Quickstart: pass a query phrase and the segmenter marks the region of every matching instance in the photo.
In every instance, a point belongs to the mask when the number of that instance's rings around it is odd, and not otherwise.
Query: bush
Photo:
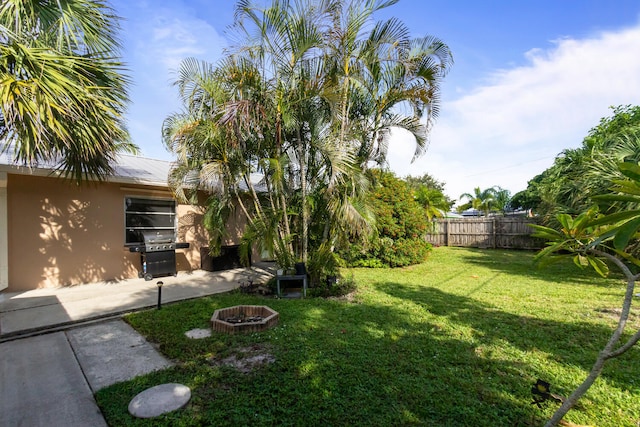
[[[339,271],[339,260],[335,253],[332,252],[331,248],[328,244],[324,244],[319,247],[317,251],[311,253],[306,267],[310,280],[310,287],[315,287],[324,283],[328,277],[337,276]]]
[[[373,176],[376,181],[376,185],[369,197],[369,201],[376,216],[376,224],[377,232],[369,238],[366,244],[352,241],[350,246],[337,251],[345,266],[354,267],[398,267],[416,264],[423,262],[432,248],[430,244],[423,239],[430,223],[426,211],[416,202],[408,185],[403,181],[395,177],[392,172],[372,171]]]
[[[336,277],[335,283],[326,282],[323,284],[308,290],[308,295],[314,297],[337,297],[344,296],[356,290],[357,286],[353,274],[348,278],[337,276]]]
[[[428,254],[432,248],[432,246],[422,238],[416,239],[399,239],[395,241],[390,249],[385,251],[382,255],[382,259],[384,263],[392,267],[401,267],[421,263],[427,258]]]

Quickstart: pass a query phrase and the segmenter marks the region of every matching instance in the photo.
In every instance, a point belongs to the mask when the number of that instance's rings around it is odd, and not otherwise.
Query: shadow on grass
[[[533,251],[517,250],[483,249],[467,248],[444,248],[467,265],[477,265],[487,269],[512,275],[528,277],[551,282],[569,282],[607,288],[611,282],[598,276],[593,269],[580,269],[568,258],[542,266],[533,260],[537,252]],[[611,267],[609,279],[618,280],[623,279],[623,275],[614,267]]]
[[[539,351],[547,354],[549,359],[566,366],[579,367],[586,371],[590,370],[598,355],[612,334],[613,328],[586,322],[560,322],[547,319],[512,314],[473,299],[444,292],[438,289],[423,287],[414,287],[396,283],[374,283],[375,288],[396,298],[412,302],[422,307],[430,313],[455,325],[465,325],[472,329],[475,338],[479,344],[495,344],[500,345],[500,341],[505,341],[523,352],[529,353]],[[637,377],[640,370],[633,361],[640,353],[637,346],[620,358],[609,361],[601,377],[620,389],[630,389],[640,393],[640,384],[634,384],[633,379]],[[576,385],[572,378],[553,377],[551,372],[546,371],[545,366],[535,367],[531,366],[530,375],[545,378],[558,385],[565,385],[570,392]],[[580,382],[585,378],[579,377]]]
[[[608,332],[589,325],[550,323],[500,312],[471,299],[428,288],[417,289],[395,283],[376,283],[371,286],[381,293],[376,303],[350,303],[317,299],[297,300],[269,300],[236,294],[221,295],[173,305],[160,311],[151,311],[130,316],[130,322],[168,355],[180,362],[181,366],[110,387],[98,393],[98,401],[110,425],[306,425],[392,426],[403,425],[455,426],[538,426],[550,415],[553,406],[540,410],[531,404],[530,388],[537,377],[545,377],[555,384],[562,384],[562,378],[550,377],[544,366],[533,365],[531,361],[488,354],[483,349],[501,339],[523,351],[542,350],[570,365],[589,366],[591,354],[577,358],[570,348],[585,345],[585,335],[591,342],[606,338]],[[234,336],[215,333],[211,338],[195,341],[184,338],[184,332],[194,327],[205,327],[214,309],[239,304],[266,304],[280,313],[280,325],[262,333]],[[134,419],[125,411],[129,401],[138,392],[163,382],[180,382],[192,388],[192,400],[185,409],[151,420]],[[276,358],[275,362],[249,374],[207,363],[209,357],[222,357],[235,348],[260,343],[268,344]]]
[[[111,387],[98,393],[98,400],[111,425],[412,425],[512,425],[524,416],[533,426],[540,423],[530,408],[507,401],[493,385],[477,381],[480,366],[472,347],[462,341],[434,335],[427,331],[434,326],[410,319],[402,311],[390,306],[373,306],[321,300],[264,300],[234,295],[203,299],[131,316],[129,321],[171,356],[183,362],[180,367]],[[280,324],[272,330],[257,334],[235,336],[216,334],[211,338],[195,342],[182,336],[191,327],[202,327],[214,309],[229,305],[266,303],[280,313]],[[150,421],[134,419],[125,412],[129,399],[146,388],[167,381],[182,382],[193,389],[192,402],[185,410]],[[215,367],[206,362],[206,358],[218,355],[223,358],[231,349],[261,342],[268,343],[277,361],[247,376],[232,369]],[[456,354],[456,361],[450,364],[448,355]]]

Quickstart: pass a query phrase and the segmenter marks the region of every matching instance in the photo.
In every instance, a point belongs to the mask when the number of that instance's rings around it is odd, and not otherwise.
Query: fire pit
[[[234,333],[242,333],[263,331],[276,325],[279,319],[279,313],[266,306],[246,305],[240,305],[216,310],[211,319],[211,325],[213,330],[217,332]]]

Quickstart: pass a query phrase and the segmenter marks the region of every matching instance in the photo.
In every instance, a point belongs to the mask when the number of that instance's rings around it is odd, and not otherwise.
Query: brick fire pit
[[[228,333],[243,333],[263,331],[277,325],[279,318],[279,313],[266,306],[248,305],[240,305],[216,310],[211,319],[211,326],[214,331]]]

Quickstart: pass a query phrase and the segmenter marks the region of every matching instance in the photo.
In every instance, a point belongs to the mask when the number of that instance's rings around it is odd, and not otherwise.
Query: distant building
[[[455,212],[447,212],[446,214],[445,212],[444,218],[460,218],[464,217],[460,214]]]
[[[464,217],[478,217],[484,215],[484,213],[478,210],[471,208],[461,212],[459,213]]]

